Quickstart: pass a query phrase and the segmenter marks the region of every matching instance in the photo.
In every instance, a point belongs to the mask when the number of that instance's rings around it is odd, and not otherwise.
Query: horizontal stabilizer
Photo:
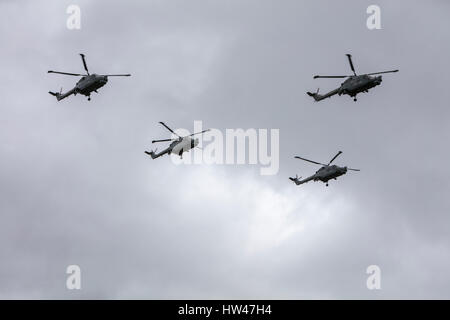
[[[307,92],[308,95],[314,98],[315,101],[320,101],[321,99],[320,100],[320,95],[316,93]]]
[[[288,178],[295,183],[297,185],[299,185],[303,183],[301,180],[302,177],[298,177],[296,176],[295,178],[291,177]]]
[[[155,157],[155,153],[152,151],[148,152],[150,151],[145,151],[146,154],[152,157],[152,159],[153,159],[157,158]]]
[[[55,96],[58,101],[62,99],[61,96],[61,94],[57,92],[56,93],[54,92],[49,91],[49,94],[53,95],[54,96]]]

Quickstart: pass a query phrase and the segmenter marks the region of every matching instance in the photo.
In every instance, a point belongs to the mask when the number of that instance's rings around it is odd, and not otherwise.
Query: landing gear
[[[330,184],[326,183],[326,187],[330,186],[328,185]]]
[[[91,97],[89,95],[88,97],[88,101],[91,101]]]
[[[356,96],[353,100],[355,103],[357,100]]]

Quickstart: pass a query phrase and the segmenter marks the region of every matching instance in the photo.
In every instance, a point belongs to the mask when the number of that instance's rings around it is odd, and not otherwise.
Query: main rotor
[[[351,69],[353,73],[353,75],[325,76],[316,75],[313,77],[314,79],[321,78],[347,78],[357,76],[352,59],[352,58],[351,54],[346,54]],[[370,73],[364,74],[362,75],[368,75],[366,76],[381,74],[398,72],[400,70],[396,69],[396,70],[392,70],[377,72]]]
[[[187,136],[181,136],[179,135],[173,130],[169,127],[163,122],[158,122],[173,134],[177,136],[178,138],[173,139],[169,139],[153,140],[152,143],[163,142],[181,141],[182,139],[187,137],[191,137],[195,135],[204,133],[205,132],[210,131],[210,129],[204,130],[200,132],[194,133]]]
[[[49,69],[48,73],[52,73],[59,74],[74,76],[82,76],[80,77],[86,76],[90,76],[85,57],[85,55],[81,53],[80,54],[86,74],[72,73],[62,72],[50,70]],[[131,74],[101,74],[98,76],[107,76],[105,77],[114,76],[131,76]]]
[[[339,151],[329,162],[328,164],[325,164],[314,161],[304,158],[297,156],[295,156],[295,158],[315,164],[320,165],[326,167],[330,166],[333,161],[340,155],[342,154],[342,151]],[[357,171],[361,171],[358,169],[347,168],[347,170]]]

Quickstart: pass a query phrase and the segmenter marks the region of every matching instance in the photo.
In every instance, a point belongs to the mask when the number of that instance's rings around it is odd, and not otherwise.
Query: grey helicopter
[[[83,74],[69,73],[50,70],[48,73],[60,74],[74,76],[80,76],[82,77],[76,84],[74,88],[62,94],[62,87],[59,93],[49,91],[50,94],[56,97],[57,100],[59,101],[71,95],[81,94],[87,96],[89,101],[92,100],[90,96],[92,92],[98,93],[98,89],[104,86],[108,81],[108,77],[117,76],[131,76],[131,74],[91,74],[89,73],[84,54],[80,54],[85,70],[87,74]]]
[[[210,129],[205,130],[182,137],[176,133],[163,122],[158,122],[162,125],[167,129],[173,134],[179,138],[171,139],[153,140],[152,143],[163,142],[171,142],[169,146],[165,149],[159,153],[157,153],[157,150],[153,151],[145,151],[145,153],[155,159],[164,155],[165,154],[169,155],[173,153],[179,155],[181,159],[184,152],[186,152],[196,147],[199,143],[199,138],[192,138],[194,135],[201,134],[205,132],[210,131]]]
[[[307,92],[307,94],[315,99],[315,101],[320,101],[326,98],[328,98],[336,94],[341,95],[345,94],[351,96],[356,103],[357,100],[356,95],[363,92],[368,92],[368,90],[381,84],[382,80],[382,76],[380,74],[390,73],[394,73],[399,71],[398,69],[386,71],[370,73],[359,75],[356,74],[354,66],[352,61],[352,57],[350,54],[346,54],[352,71],[353,71],[353,75],[337,76],[324,76],[316,75],[313,77],[314,79],[321,78],[348,78],[343,82],[341,83],[340,87],[327,93],[323,95],[319,95],[319,88],[315,93]],[[372,75],[377,75],[379,76],[372,77]]]
[[[357,171],[361,171],[358,169],[354,169],[346,167],[341,167],[334,165],[330,165],[343,151],[339,151],[329,162],[328,164],[324,164],[297,156],[294,158],[300,159],[314,164],[323,165],[319,170],[317,170],[315,174],[305,179],[301,180],[301,177],[296,176],[295,178],[290,177],[289,179],[298,185],[311,181],[321,181],[325,183],[328,188],[328,181],[332,179],[336,180],[340,176],[346,174],[348,170]]]

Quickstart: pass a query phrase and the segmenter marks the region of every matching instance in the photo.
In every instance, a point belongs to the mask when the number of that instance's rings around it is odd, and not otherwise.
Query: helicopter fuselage
[[[327,182],[332,179],[335,179],[340,176],[344,175],[347,171],[347,167],[340,167],[335,165],[332,165],[328,166],[324,166],[317,170],[315,174],[312,176],[314,181],[318,181],[319,180],[326,183]]]
[[[178,155],[181,156],[183,152],[186,152],[194,148],[199,144],[199,140],[197,139],[192,139],[192,138],[188,136],[175,141],[170,144],[169,149],[172,150],[168,152],[169,154],[173,153]]]
[[[334,179],[347,173],[347,167],[341,167],[334,165],[329,165],[321,167],[319,170],[317,170],[315,174],[309,177],[302,180],[300,179],[302,178],[289,178],[298,185],[306,183],[310,181],[320,181],[324,182],[328,187],[328,182],[329,180]]]
[[[102,75],[93,74],[85,76],[84,76],[77,82],[75,87],[74,89],[76,94],[78,93],[83,95],[88,96],[93,92],[96,92],[96,90],[104,86],[108,81],[108,77]]]
[[[155,159],[164,155],[164,154],[168,154],[169,155],[173,153],[181,157],[183,153],[188,151],[191,149],[195,148],[199,143],[199,139],[194,139],[188,136],[186,137],[180,138],[170,143],[170,144],[167,148],[162,151],[158,153],[152,151],[150,152],[145,151],[149,155],[154,159]]]
[[[338,90],[338,95],[346,94],[354,98],[358,93],[364,92],[368,92],[368,90],[381,84],[382,80],[382,76],[378,76],[372,77],[368,75],[360,75],[358,76],[352,76],[348,78],[343,82]]]

